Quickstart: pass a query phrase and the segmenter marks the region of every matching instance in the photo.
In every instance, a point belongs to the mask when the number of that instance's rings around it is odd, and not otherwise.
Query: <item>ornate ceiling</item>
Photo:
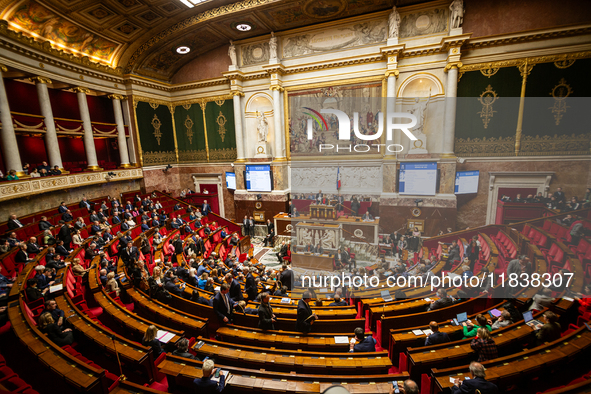
[[[88,64],[100,64],[108,66],[120,74],[138,74],[167,81],[184,65],[193,59],[232,40],[239,40],[314,24],[387,9],[394,4],[401,6],[425,1],[419,0],[209,0],[190,9],[177,0],[0,0],[0,17],[8,24],[7,29],[0,29],[0,34],[20,37],[25,45],[33,44],[49,52],[64,51],[80,58],[88,57]],[[242,32],[232,27],[241,22],[247,22],[253,26],[252,31]],[[182,45],[190,47],[191,53],[184,55],[176,54],[176,48]],[[39,45],[39,41],[51,44]]]

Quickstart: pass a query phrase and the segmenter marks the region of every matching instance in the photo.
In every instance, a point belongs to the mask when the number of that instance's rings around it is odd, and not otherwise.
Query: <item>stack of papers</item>
[[[349,340],[347,336],[334,336],[335,344],[348,344],[349,342]]]
[[[59,291],[63,289],[63,284],[60,284],[52,286],[49,287],[49,292],[51,293],[55,293],[53,292]]]
[[[289,298],[282,298],[281,301],[282,304],[291,304],[291,299]]]
[[[175,334],[165,331],[158,330],[157,332],[156,339],[158,339],[160,342],[167,343],[175,336]]]
[[[428,336],[429,335],[433,333],[433,331],[429,329],[425,329],[427,330],[423,330],[423,333]]]
[[[424,334],[422,330],[418,329],[412,331],[416,336],[420,336]]]

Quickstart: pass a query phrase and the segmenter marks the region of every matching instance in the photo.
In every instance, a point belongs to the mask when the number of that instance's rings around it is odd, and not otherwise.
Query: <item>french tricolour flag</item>
[[[340,190],[341,186],[341,180],[340,171],[340,167],[338,167],[337,172],[337,190]]]

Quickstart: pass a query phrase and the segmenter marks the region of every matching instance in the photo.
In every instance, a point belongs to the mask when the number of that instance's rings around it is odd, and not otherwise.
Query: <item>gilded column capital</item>
[[[51,84],[52,82],[50,78],[40,76],[36,76],[34,77],[30,77],[29,79],[31,82],[45,84]]]
[[[5,65],[1,64],[0,65],[0,71],[3,72],[7,72],[8,70],[8,69]]]
[[[452,69],[458,69],[462,67],[463,65],[463,63],[459,61],[453,61],[455,62],[450,62],[445,66],[445,70],[443,71],[447,72]]]
[[[243,92],[239,91],[231,91],[230,95],[235,96],[243,97],[246,95]]]
[[[271,92],[272,91],[278,90],[276,91],[283,92],[285,89],[284,88],[278,85],[271,85],[270,88]]]
[[[71,89],[76,93],[83,93],[87,94],[91,92],[90,91],[88,88],[79,86]]]
[[[399,71],[398,69],[394,69],[392,70],[387,70],[385,73],[386,78],[390,77],[391,76],[395,76],[397,79],[399,76]]]
[[[118,94],[110,94],[107,96],[109,99],[116,100],[123,100],[127,97],[126,96]]]

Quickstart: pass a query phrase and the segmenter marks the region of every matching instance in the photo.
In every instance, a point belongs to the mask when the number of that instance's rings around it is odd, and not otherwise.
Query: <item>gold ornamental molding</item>
[[[385,77],[387,78],[391,76],[395,76],[397,78],[399,77],[399,73],[400,74],[398,69],[394,69],[396,70],[389,70],[385,72]]]
[[[286,89],[281,86],[277,85],[272,85],[271,87],[270,85],[270,90],[273,91],[278,90],[276,91],[282,92]]]
[[[118,94],[110,94],[106,97],[112,100],[125,100],[126,98],[126,96]]]
[[[45,84],[51,84],[52,82],[50,78],[40,76],[36,76],[34,77],[30,77],[29,79],[31,82]]]
[[[460,69],[463,65],[463,63],[459,61],[454,61],[456,62],[451,62],[446,65],[444,71],[447,72],[452,69],[455,68]]]
[[[583,51],[581,52],[576,52],[564,54],[550,55],[514,59],[492,62],[488,62],[472,64],[464,64],[459,67],[459,78],[466,72],[475,71],[481,71],[486,76],[492,76],[497,72],[499,68],[508,67],[518,67],[523,66],[526,62],[530,65],[553,62],[559,62],[559,65],[569,61],[591,57],[591,51]]]
[[[141,168],[130,168],[126,169],[118,169],[108,171],[116,176],[109,176],[107,181],[107,172],[98,172],[60,176],[54,176],[46,178],[30,178],[12,182],[4,182],[0,187],[0,201],[4,201],[61,190],[84,186],[108,183],[116,181],[126,181],[143,178],[143,173]]]
[[[152,98],[140,96],[135,96],[134,94],[133,98],[134,108],[136,108],[138,103],[141,102],[145,102],[151,104],[156,104],[160,105],[169,106],[171,103],[168,101],[160,100]]]
[[[275,2],[275,0],[245,0],[235,3],[226,5],[199,13],[176,24],[158,34],[140,46],[134,53],[129,60],[125,69],[127,73],[131,71],[141,55],[153,46],[163,40],[167,40],[169,36],[212,19],[222,16],[231,14],[247,10],[251,10],[267,4]]]
[[[0,64],[0,71],[3,72],[7,72],[8,70],[8,69],[4,64]]]
[[[228,80],[225,78],[217,78],[215,79],[202,81],[180,86],[173,87],[169,89],[170,92],[190,90],[191,89],[196,89],[214,86],[228,85]]]
[[[222,95],[202,98],[192,99],[190,100],[176,101],[172,103],[172,106],[176,107],[177,106],[182,106],[195,104],[199,103],[200,104],[215,101],[231,100],[235,94],[231,93],[233,94]],[[243,93],[242,96],[244,95]]]
[[[76,93],[82,93],[86,94],[90,93],[90,89],[83,87],[79,86],[77,87],[72,88],[72,91]]]
[[[246,95],[243,92],[239,91],[232,91],[230,95],[233,97],[236,96],[243,97]]]

